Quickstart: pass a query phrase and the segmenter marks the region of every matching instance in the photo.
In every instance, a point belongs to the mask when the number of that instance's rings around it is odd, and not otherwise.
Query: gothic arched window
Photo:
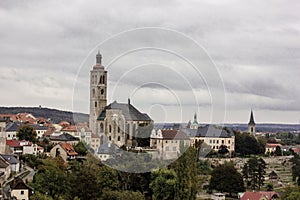
[[[111,131],[112,128],[110,124],[109,127],[109,131],[111,134],[112,129]]]
[[[95,88],[94,90],[93,88],[92,93],[93,98],[95,98]]]
[[[100,132],[103,132],[103,123],[101,123],[100,126]]]

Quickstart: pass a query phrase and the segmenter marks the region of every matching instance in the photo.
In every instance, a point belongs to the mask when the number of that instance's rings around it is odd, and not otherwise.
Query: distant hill
[[[10,114],[27,113],[31,113],[33,116],[38,117],[42,117],[46,119],[51,119],[52,123],[57,123],[64,120],[72,123],[77,122],[88,122],[88,118],[89,118],[88,114],[80,113],[76,113],[54,109],[45,108],[39,107],[0,107],[0,114]]]

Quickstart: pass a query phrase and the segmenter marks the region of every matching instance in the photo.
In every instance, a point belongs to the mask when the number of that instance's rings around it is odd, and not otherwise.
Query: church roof
[[[98,117],[97,120],[104,120],[106,116],[106,110],[114,109],[121,110],[122,112],[122,113],[127,121],[152,121],[150,117],[145,113],[142,113],[138,110],[132,105],[131,106],[130,101],[128,104],[124,103],[119,103],[116,101],[114,101],[114,102],[105,107],[104,109]]]

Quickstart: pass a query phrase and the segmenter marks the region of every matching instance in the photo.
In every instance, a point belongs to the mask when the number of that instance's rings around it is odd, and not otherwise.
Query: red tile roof
[[[260,191],[258,192],[245,192],[241,199],[242,200],[259,200],[264,197],[269,200],[271,200],[273,196],[274,197],[280,198],[278,197],[280,197],[278,193],[273,191]]]
[[[74,132],[77,132],[77,127],[74,125],[70,125],[65,127],[60,131]]]
[[[18,140],[6,140],[6,144],[11,147],[20,147],[21,145],[20,146],[20,141]]]
[[[279,144],[271,143],[266,143],[266,148],[277,147],[277,146],[281,147],[283,145]]]
[[[75,156],[79,154],[75,151],[75,150],[71,144],[67,143],[59,143],[60,145],[66,152],[69,156]]]

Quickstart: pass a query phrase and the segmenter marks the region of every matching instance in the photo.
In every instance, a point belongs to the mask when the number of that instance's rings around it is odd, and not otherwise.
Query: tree
[[[274,153],[275,156],[282,156],[282,151],[280,147],[278,146],[277,145]]]
[[[300,198],[300,192],[291,192],[286,199],[289,200],[299,200]]]
[[[79,154],[77,155],[84,156],[87,154],[87,149],[83,143],[84,142],[79,141],[81,142],[79,142],[75,145],[74,146],[75,151]]]
[[[198,150],[193,147],[188,147],[182,156],[173,163],[173,168],[175,171],[177,175],[177,179],[175,197],[174,199],[192,199],[190,200],[196,199],[197,189],[199,184],[199,180],[197,176],[198,174],[197,164],[198,162],[198,155],[197,151]],[[184,149],[186,147],[181,146],[181,149]]]
[[[249,187],[253,190],[260,189],[260,188],[264,183],[264,176],[266,173],[265,168],[266,170],[266,164],[264,160],[261,158],[253,157],[251,158],[250,158],[244,166],[242,170],[243,176],[246,180],[248,188]]]
[[[290,160],[292,163],[292,173],[293,181],[297,181],[298,187],[300,184],[300,159],[299,155],[295,154],[293,158]]]
[[[224,155],[229,153],[229,151],[226,145],[220,145],[218,152],[220,154]]]
[[[156,200],[173,200],[175,196],[175,192],[177,179],[177,176],[174,170],[169,170],[166,168],[162,168],[164,169],[153,171],[151,174],[151,178],[152,180],[150,184],[150,188],[152,189],[153,193],[153,199]]]
[[[121,200],[125,199],[136,200],[144,200],[144,196],[139,192],[129,191],[115,191],[105,190],[102,195],[100,199],[101,200],[108,200],[106,199],[113,200]]]
[[[254,136],[249,134],[250,133],[244,133],[234,132],[235,134],[235,139],[236,147],[235,151],[243,156],[248,155],[253,155],[264,154],[265,150],[265,141],[261,139],[259,139],[257,140]]]
[[[226,192],[230,194],[230,195],[235,194],[239,192],[244,192],[245,190],[243,179],[242,175],[236,170],[233,163],[231,162],[226,162],[222,165],[218,166],[214,168],[211,175],[211,179],[209,185],[210,190],[216,190],[220,192]]]
[[[23,126],[22,126],[18,129],[17,134],[17,136],[19,140],[24,140],[29,141],[35,143],[36,143],[37,139],[37,134],[35,130],[31,127],[27,125]]]
[[[66,199],[68,199],[66,195],[70,194],[69,193],[70,188],[66,178],[66,172],[65,174],[66,167],[62,159],[58,158],[52,159],[48,158],[44,160],[43,159],[43,164],[38,167],[38,171],[35,175],[31,184],[35,190],[36,191],[42,193],[46,193],[54,199],[58,199],[59,197],[63,197]]]

